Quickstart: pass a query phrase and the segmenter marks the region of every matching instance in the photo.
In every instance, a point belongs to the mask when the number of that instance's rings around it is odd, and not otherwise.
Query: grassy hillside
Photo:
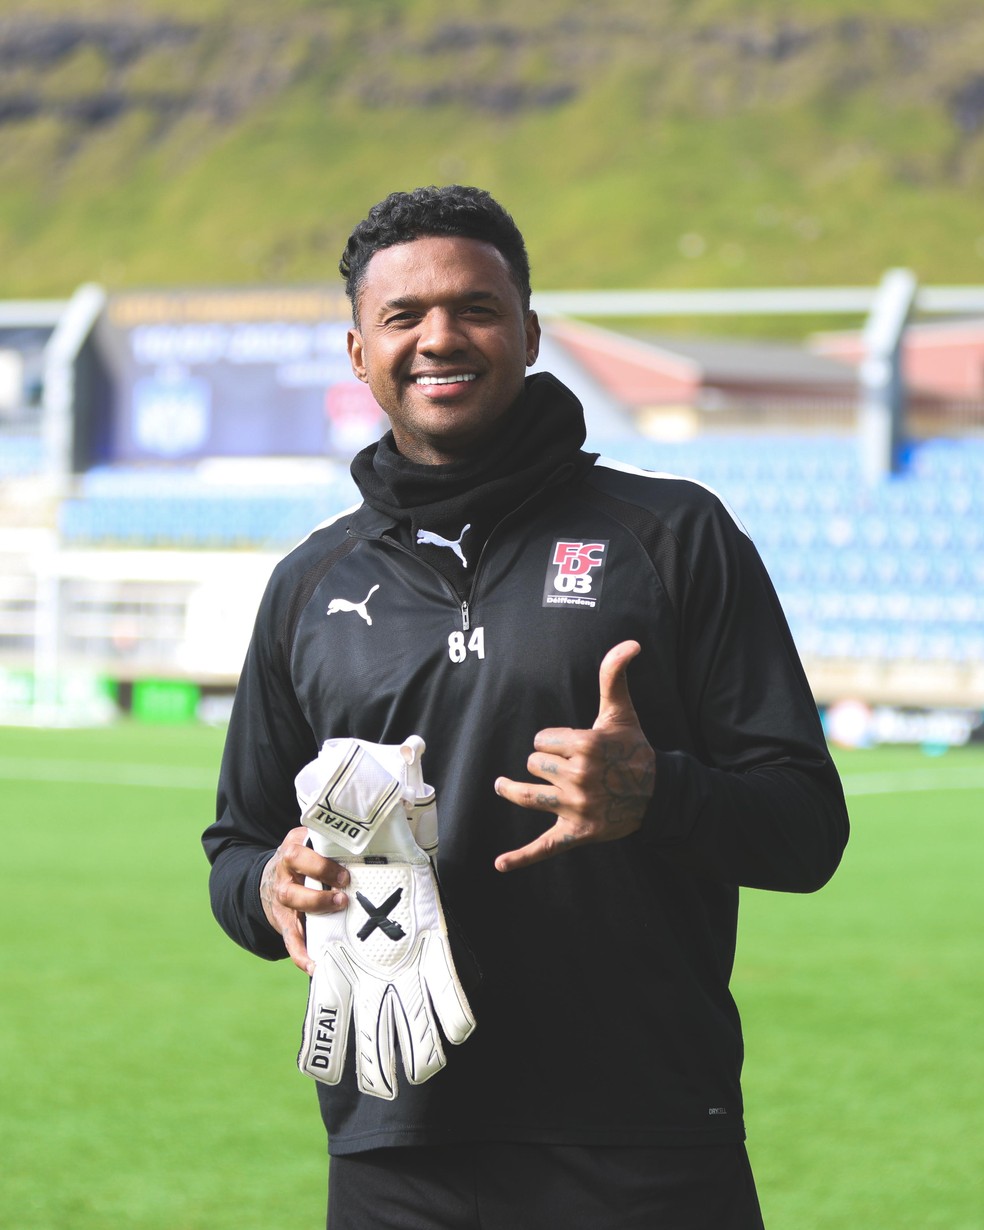
[[[276,7],[253,0],[88,0],[0,0],[0,297],[61,294],[92,278],[112,288],[151,284],[333,280],[343,238],[369,205],[393,188],[456,180],[486,185],[512,209],[526,232],[540,288],[873,282],[888,265],[909,264],[925,282],[984,281],[984,10],[973,0],[943,0],[930,10],[912,0],[882,0],[875,9],[839,0],[695,0],[612,0],[604,6],[570,0],[462,2],[451,11],[434,0],[282,0]]]

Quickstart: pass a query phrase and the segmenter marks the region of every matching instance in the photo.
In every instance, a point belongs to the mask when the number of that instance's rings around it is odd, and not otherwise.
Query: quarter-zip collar
[[[462,598],[468,593],[481,548],[496,523],[545,486],[590,467],[597,456],[580,451],[586,436],[582,406],[574,394],[549,373],[528,377],[523,394],[506,417],[501,434],[481,455],[451,464],[429,466],[409,461],[397,452],[391,432],[355,457],[351,471],[368,507],[360,511],[352,529],[373,536],[393,536],[445,575]]]

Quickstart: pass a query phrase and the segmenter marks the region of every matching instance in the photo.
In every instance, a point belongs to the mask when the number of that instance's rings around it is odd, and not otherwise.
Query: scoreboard
[[[342,294],[315,289],[267,289],[130,293],[110,295],[76,367],[76,414],[73,468],[77,471],[108,464],[189,462],[212,457],[349,457],[384,431],[387,421],[365,385],[353,376],[347,355],[348,301]]]

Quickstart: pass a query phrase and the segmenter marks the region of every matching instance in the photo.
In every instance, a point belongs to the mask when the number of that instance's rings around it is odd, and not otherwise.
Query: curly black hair
[[[451,185],[442,187],[422,187],[409,192],[394,192],[373,207],[351,233],[339,264],[339,270],[346,283],[346,293],[351,302],[354,322],[359,323],[359,297],[369,262],[376,251],[427,236],[455,236],[480,240],[494,246],[506,260],[520,294],[525,311],[529,309],[531,291],[529,261],[523,237],[511,216],[487,191],[473,187]]]

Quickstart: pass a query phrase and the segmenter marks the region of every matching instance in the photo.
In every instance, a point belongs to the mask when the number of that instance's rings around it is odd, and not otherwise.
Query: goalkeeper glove
[[[434,790],[423,782],[421,759],[425,746],[420,736],[411,736],[401,745],[380,745],[353,739],[331,739],[294,780],[302,818],[316,852],[346,865],[350,875],[348,908],[336,914],[308,914],[306,921],[308,950],[315,963],[298,1061],[299,1070],[329,1085],[340,1082],[347,1053],[350,1022],[354,1021],[357,1086],[361,1091],[387,1100],[397,1097],[396,1048],[398,1043],[406,1076],[413,1085],[427,1080],[446,1065],[438,1021],[448,1042],[459,1045],[471,1034],[476,1023],[453,962],[446,923],[431,857],[437,850],[437,810]]]

